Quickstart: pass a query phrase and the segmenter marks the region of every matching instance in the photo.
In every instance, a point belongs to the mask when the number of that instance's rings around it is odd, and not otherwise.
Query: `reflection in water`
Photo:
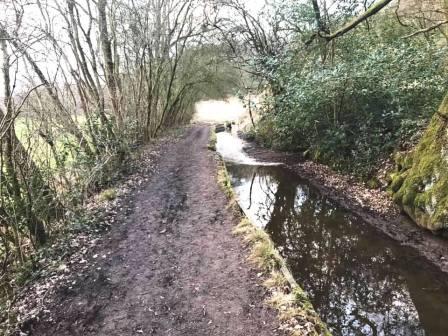
[[[217,138],[217,150],[225,160],[237,163],[246,164],[256,164],[256,161],[248,156],[243,150],[244,145],[244,141],[228,132],[220,132],[216,134]]]
[[[319,193],[306,182],[281,167],[273,167],[233,164],[229,163],[228,168],[234,188],[242,206],[251,220],[267,231],[286,259],[295,277],[309,294],[316,309],[336,335],[411,335],[448,336],[448,287],[446,277],[434,271],[410,250],[399,246]]]

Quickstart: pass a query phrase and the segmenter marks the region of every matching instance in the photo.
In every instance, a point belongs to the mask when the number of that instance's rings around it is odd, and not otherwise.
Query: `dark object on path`
[[[215,131],[216,133],[223,132],[227,129],[226,128],[224,124],[217,124],[215,127]]]
[[[226,129],[227,131],[231,131],[232,129],[232,123],[230,122],[226,122]]]

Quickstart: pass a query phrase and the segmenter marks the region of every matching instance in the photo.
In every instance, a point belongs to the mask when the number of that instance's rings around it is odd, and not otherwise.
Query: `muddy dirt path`
[[[159,163],[157,171],[134,200],[134,209],[124,222],[112,229],[96,253],[109,256],[74,290],[60,293],[54,307],[49,307],[57,312],[52,322],[42,322],[36,326],[33,335],[249,335],[275,335],[277,324],[274,312],[263,304],[265,293],[259,283],[256,271],[247,264],[245,248],[230,232],[237,221],[226,207],[227,201],[216,181],[216,155],[206,149],[210,130],[205,126],[194,126],[188,130],[186,135],[178,142],[168,145]]]

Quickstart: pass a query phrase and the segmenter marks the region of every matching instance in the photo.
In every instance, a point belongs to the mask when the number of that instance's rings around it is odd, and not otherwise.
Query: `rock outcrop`
[[[392,175],[392,180],[390,188],[394,199],[411,218],[419,225],[429,230],[436,231],[448,228],[448,94],[436,114],[432,118],[420,141],[414,150],[407,154],[397,155],[396,160],[397,165],[396,170]]]

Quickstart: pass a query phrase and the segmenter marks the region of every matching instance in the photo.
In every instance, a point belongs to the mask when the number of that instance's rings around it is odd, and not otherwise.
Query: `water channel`
[[[281,165],[260,163],[246,155],[243,149],[244,143],[234,135],[224,132],[218,134],[217,149],[224,158],[238,201],[250,219],[269,234],[286,261],[296,280],[307,291],[315,308],[335,335],[352,336],[364,335],[405,336],[409,335],[448,336],[448,279],[410,249],[402,246],[378,231],[322,194],[309,183]]]

